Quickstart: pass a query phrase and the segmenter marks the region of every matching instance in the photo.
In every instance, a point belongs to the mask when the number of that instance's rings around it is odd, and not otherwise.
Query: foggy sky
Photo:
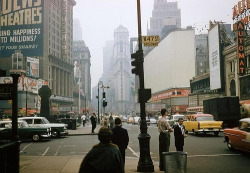
[[[138,33],[137,26],[137,0],[76,0],[76,6],[74,6],[74,18],[78,18],[80,20],[83,33],[83,39],[90,51],[91,57],[91,66],[92,88],[96,85],[102,74],[103,70],[103,48],[107,40],[113,40],[113,31],[120,25],[122,25],[128,29],[130,37],[137,37]],[[181,9],[182,28],[189,26],[201,27],[211,20],[221,21],[232,24],[232,7],[237,4],[239,0],[177,0],[179,8]],[[147,24],[152,16],[152,12],[154,0],[141,0],[142,35],[146,35]],[[170,2],[176,0],[167,0]]]

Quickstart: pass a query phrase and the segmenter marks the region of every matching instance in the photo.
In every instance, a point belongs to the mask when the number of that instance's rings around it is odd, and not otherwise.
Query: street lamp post
[[[148,99],[146,95],[150,95],[146,92],[150,91],[151,96],[151,91],[148,89],[146,90],[144,86],[144,77],[143,60],[144,62],[143,55],[142,43],[141,26],[141,17],[140,0],[137,0],[137,7],[138,25],[138,29],[139,49],[140,57],[136,58],[140,58],[138,67],[139,73],[138,72],[139,78],[140,87],[139,92],[140,112],[141,119],[140,128],[140,133],[138,137],[139,141],[140,151],[140,156],[137,168],[138,173],[139,172],[154,172],[154,167],[150,154],[150,145],[149,147],[151,137],[147,132],[146,114],[145,107],[145,103],[147,99]]]
[[[28,98],[27,95],[27,88],[28,90],[26,82],[23,86],[23,92],[24,90],[24,86],[26,88],[25,93],[26,96],[25,101],[26,99],[25,108],[25,116],[27,116],[27,106],[28,108],[27,103]]]
[[[101,81],[99,81],[98,84],[98,124],[100,124],[100,120],[99,109],[99,97],[100,99],[99,92],[99,85],[102,84],[103,86],[103,82]]]

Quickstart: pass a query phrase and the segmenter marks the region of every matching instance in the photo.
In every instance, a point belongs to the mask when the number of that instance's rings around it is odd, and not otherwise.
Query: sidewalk
[[[79,168],[81,163],[83,159],[83,156],[20,156],[20,173],[78,173]],[[88,124],[84,127],[80,126],[75,130],[68,130],[69,134],[69,136],[84,135],[97,135],[98,132],[101,126],[97,125],[96,130],[95,128],[95,133],[91,133],[91,126],[92,125]],[[128,173],[133,173],[137,172],[138,158],[126,157],[125,166],[125,172]],[[162,171],[159,171],[158,165],[154,165],[154,169],[156,173],[160,173]]]

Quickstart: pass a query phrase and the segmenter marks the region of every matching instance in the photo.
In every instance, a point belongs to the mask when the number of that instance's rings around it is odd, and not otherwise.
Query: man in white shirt
[[[174,131],[173,130],[170,126],[166,119],[168,114],[167,110],[164,107],[162,110],[161,108],[161,113],[162,117],[158,122],[158,130],[160,134],[159,135],[159,154],[160,158],[159,169],[162,171],[164,171],[164,169],[163,154],[161,153],[165,152],[169,152],[170,140],[170,132]]]
[[[83,122],[83,127],[85,127],[86,120],[86,116],[84,114],[81,116],[82,124]]]

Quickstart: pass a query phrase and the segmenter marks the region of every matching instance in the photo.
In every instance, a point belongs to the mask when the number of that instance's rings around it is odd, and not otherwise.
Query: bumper
[[[220,132],[222,130],[220,129],[199,129],[198,132]]]
[[[43,138],[51,138],[51,134],[44,134],[40,136]]]
[[[68,131],[66,129],[64,132],[60,132],[60,135],[63,136],[67,136],[68,135]]]

